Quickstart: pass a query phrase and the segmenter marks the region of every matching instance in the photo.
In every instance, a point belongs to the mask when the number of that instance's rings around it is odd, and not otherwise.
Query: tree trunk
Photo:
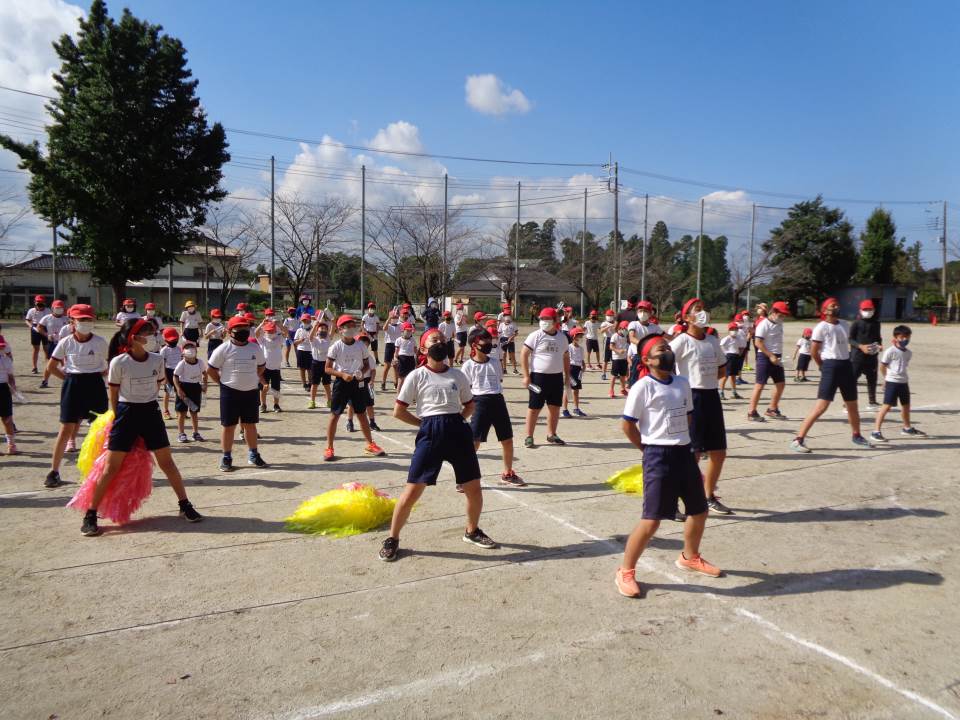
[[[111,283],[113,298],[113,308],[108,311],[108,315],[112,316],[120,310],[122,301],[126,296],[126,278],[120,280],[114,279]],[[100,308],[99,311],[103,312],[104,309]]]

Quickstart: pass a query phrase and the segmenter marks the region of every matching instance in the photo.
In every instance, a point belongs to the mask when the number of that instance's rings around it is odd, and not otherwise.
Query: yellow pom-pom
[[[636,465],[620,471],[616,473],[607,480],[605,483],[618,492],[641,495],[643,494],[643,478],[642,465]]]
[[[90,427],[83,441],[77,461],[77,466],[82,477],[87,477],[97,457],[107,448],[110,427],[115,415],[109,409],[105,413],[98,415]]]
[[[343,537],[363,533],[387,523],[391,519],[396,501],[380,493],[372,487],[359,483],[348,483],[340,488],[334,489],[304,501],[285,521],[287,530],[297,532]]]

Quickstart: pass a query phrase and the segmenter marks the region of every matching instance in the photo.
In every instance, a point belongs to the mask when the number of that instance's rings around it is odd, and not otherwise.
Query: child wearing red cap
[[[13,395],[16,391],[16,385],[12,358],[7,352],[7,343],[0,335],[0,420],[3,424],[7,448],[6,455],[13,455],[17,453],[17,448],[15,442],[15,426],[13,420]]]
[[[855,381],[862,375],[866,377],[868,394],[868,404],[865,410],[874,411],[879,409],[877,402],[878,358],[882,348],[882,333],[880,320],[875,315],[875,306],[871,298],[860,302],[859,315],[850,326],[849,337],[851,348],[851,361]]]
[[[58,299],[53,301],[50,314],[41,318],[37,326],[37,330],[43,338],[45,356],[50,358],[60,338],[60,332],[70,322],[66,316],[64,302]],[[45,367],[40,387],[47,388],[50,374]]]
[[[394,361],[394,367],[396,371],[398,382],[397,386],[398,392],[402,387],[404,380],[416,367],[416,358],[417,346],[416,342],[413,338],[414,328],[413,324],[409,322],[403,322],[400,326],[401,333],[396,342],[396,357]]]
[[[361,386],[368,395],[366,414],[371,431],[382,431],[375,419],[375,393],[374,389],[376,374],[377,363],[373,355],[370,337],[362,330],[357,337],[358,341],[365,345],[367,350],[368,367],[361,381]],[[352,405],[348,404],[346,428],[348,432],[355,432],[354,419],[355,413]]]
[[[290,357],[290,352],[292,347],[295,334],[300,325],[296,315],[296,307],[288,307],[286,310],[287,315],[282,322],[282,327],[285,333],[285,341],[284,360],[287,368],[291,368]]]
[[[452,314],[448,309],[442,312],[439,328],[443,336],[448,355],[448,364],[452,365],[456,354],[455,343],[454,338],[456,329],[453,321]]]
[[[376,313],[376,305],[373,301],[367,303],[366,313],[361,320],[362,329],[369,338],[370,348],[376,364],[379,365],[378,344],[378,335],[383,326],[379,318]]]
[[[593,353],[596,359],[596,369],[601,369],[601,361],[599,339],[601,324],[598,319],[598,314],[596,310],[591,310],[588,319],[584,322],[583,327],[586,342],[585,363],[585,367],[587,370],[591,369],[591,353]]]
[[[140,315],[136,309],[136,299],[128,298],[123,300],[121,309],[115,317],[115,323],[119,329],[127,320],[136,319],[140,319]]]
[[[46,301],[45,297],[41,295],[36,295],[34,307],[29,308],[25,315],[25,325],[30,331],[30,340],[32,348],[32,374],[38,374],[37,365],[40,349],[43,342],[43,338],[38,329],[39,322],[46,316],[52,313],[46,306]]]
[[[205,439],[200,435],[198,416],[203,394],[207,391],[208,376],[206,363],[198,357],[198,349],[195,341],[185,340],[181,350],[182,358],[173,371],[173,383],[176,394],[175,410],[178,416],[178,442],[183,443],[189,442],[185,429],[186,414],[190,412],[194,441],[201,442]]]
[[[278,331],[278,327],[274,319],[265,319],[256,329],[254,334],[264,353],[265,365],[263,376],[264,380],[260,392],[260,411],[264,413],[268,412],[267,399],[268,392],[273,397],[273,412],[283,412],[280,404],[282,355],[285,339]]]
[[[76,450],[74,438],[79,424],[83,419],[92,420],[95,414],[103,414],[109,407],[104,379],[106,375],[109,349],[107,341],[93,332],[95,327],[95,316],[93,308],[86,304],[77,304],[70,307],[69,314],[73,322],[73,333],[59,341],[46,366],[52,375],[62,380],[60,403],[60,429],[54,446],[50,468],[45,481],[45,487],[52,488],[62,485],[59,468],[64,452]]]
[[[584,367],[584,350],[580,343],[585,332],[582,327],[575,327],[570,332],[570,344],[568,348],[570,359],[570,383],[564,395],[562,417],[569,418],[574,416],[583,417],[587,416],[580,408],[579,404],[580,394],[582,387],[582,375]],[[572,394],[574,403],[574,409],[572,415],[568,409],[568,398]]]
[[[164,345],[160,351],[160,355],[164,362],[166,381],[164,389],[163,415],[165,419],[172,419],[169,410],[169,404],[171,397],[175,395],[173,380],[173,372],[183,357],[179,345],[180,336],[175,328],[169,327],[163,330],[162,335]]]
[[[497,328],[499,339],[498,346],[501,352],[502,364],[502,368],[505,374],[507,363],[512,364],[514,376],[519,374],[515,348],[515,339],[518,333],[518,328],[515,322],[508,306],[504,310]]]
[[[547,407],[547,443],[561,446],[566,444],[557,434],[557,427],[565,390],[570,381],[570,358],[568,350],[569,344],[566,335],[559,330],[556,309],[548,307],[540,311],[539,328],[527,336],[521,354],[521,362],[523,374],[523,386],[528,389],[528,408],[526,418],[525,448],[535,447],[533,435],[538,418],[543,407]]]
[[[683,499],[686,511],[683,550],[674,563],[679,569],[719,578],[721,571],[701,557],[700,546],[708,512],[707,500],[693,452],[697,448],[692,444],[691,431],[695,400],[689,383],[683,375],[674,375],[676,357],[664,337],[654,336],[641,342],[639,355],[642,367],[639,379],[631,388],[623,409],[622,428],[627,439],[642,452],[644,490],[641,520],[628,537],[621,565],[616,572],[615,585],[620,594],[627,597],[641,597],[641,589],[635,578],[637,561],[664,519],[675,519],[678,515],[678,500]]]
[[[467,343],[470,326],[468,315],[463,303],[457,303],[455,307],[454,320],[456,331],[457,352],[455,356],[455,362],[462,364],[464,361],[464,355]]]
[[[311,350],[310,340],[314,323],[312,314],[308,312],[303,312],[298,315],[299,321],[299,326],[294,335],[293,344],[296,354],[296,360],[302,386],[304,390],[309,391],[311,386],[310,378],[307,372],[312,372],[313,356]]]
[[[739,324],[735,321],[728,324],[726,335],[720,339],[720,345],[726,359],[725,373],[720,385],[720,394],[721,400],[726,400],[725,389],[729,379],[734,399],[741,399],[741,396],[737,393],[735,380],[738,375],[742,361],[740,342],[740,331]]]
[[[793,356],[795,363],[795,382],[808,382],[807,373],[811,357],[811,344],[812,328],[805,328],[802,332],[801,336],[797,341]]]
[[[607,380],[607,372],[608,364],[612,362],[612,355],[610,347],[611,338],[617,333],[617,323],[615,320],[615,312],[611,309],[605,310],[605,317],[604,321],[600,326],[600,331],[604,338],[604,352],[602,370],[602,380]]]
[[[392,309],[388,314],[387,322],[384,327],[385,350],[383,368],[383,373],[381,383],[381,391],[385,392],[388,373],[392,372],[394,388],[399,384],[396,366],[394,361],[396,356],[396,346],[402,331],[398,312]]]
[[[370,400],[369,391],[363,386],[363,378],[370,365],[369,350],[363,343],[357,340],[357,322],[352,315],[341,315],[337,321],[337,328],[342,338],[333,343],[328,350],[326,362],[326,373],[334,378],[331,399],[330,417],[327,430],[327,446],[324,453],[324,461],[335,460],[334,443],[339,418],[344,412],[348,405],[352,406],[360,425],[362,433],[366,441],[365,454],[373,456],[382,456],[386,453],[373,441],[369,424],[365,410]]]
[[[223,322],[223,312],[218,308],[211,309],[211,319],[204,329],[204,337],[207,341],[207,359],[209,360],[213,353],[223,342],[226,331],[226,327]]]
[[[626,381],[629,369],[627,360],[629,340],[628,335],[629,321],[623,320],[618,323],[616,333],[610,337],[609,346],[612,361],[611,366],[609,393],[610,399],[615,397],[615,384],[619,379],[620,387],[620,393],[623,397],[627,395]]]
[[[852,432],[852,444],[859,448],[869,448],[873,445],[861,433],[856,383],[850,359],[850,344],[847,324],[839,318],[840,306],[836,298],[827,298],[821,305],[821,321],[815,326],[811,335],[811,355],[821,370],[816,403],[802,423],[795,438],[790,444],[792,450],[799,453],[808,453],[812,452],[805,442],[806,437],[812,427],[833,401],[838,388],[846,408],[848,421]]]
[[[307,409],[317,409],[316,399],[318,390],[322,386],[325,397],[326,407],[331,407],[331,386],[332,378],[326,373],[326,362],[331,342],[328,323],[323,319],[313,323],[309,337],[309,344],[312,361],[310,376],[310,398]]]
[[[786,416],[779,411],[779,402],[785,389],[785,373],[782,362],[783,344],[783,318],[790,315],[789,307],[786,302],[779,301],[773,303],[766,316],[757,325],[754,332],[754,339],[756,350],[756,374],[755,383],[748,410],[747,419],[753,421],[765,421],[756,410],[764,388],[768,379],[773,380],[774,388],[769,407],[765,412],[765,418],[785,420]]]

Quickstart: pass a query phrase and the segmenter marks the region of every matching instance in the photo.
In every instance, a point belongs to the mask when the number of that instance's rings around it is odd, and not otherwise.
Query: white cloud
[[[480,113],[494,115],[501,115],[509,113],[525,114],[532,109],[532,102],[518,89],[514,89],[507,85],[494,74],[468,75],[465,85],[466,101],[469,106]]]

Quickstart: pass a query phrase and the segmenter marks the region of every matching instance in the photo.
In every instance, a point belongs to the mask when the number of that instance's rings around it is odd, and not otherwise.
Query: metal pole
[[[365,220],[366,207],[365,198],[365,164],[361,169],[361,178],[362,182],[361,195],[361,256],[360,279],[360,309],[362,313],[365,309],[366,301],[365,272],[366,239]]]
[[[520,252],[520,221],[521,199],[521,184],[518,180],[517,187],[517,216],[515,238],[515,266],[514,289],[514,303],[513,301],[514,312],[516,312],[515,308],[520,304],[519,288]]]
[[[173,263],[172,259],[168,266],[168,312],[172,318],[174,314],[173,305]]]
[[[943,233],[942,256],[941,285],[941,293],[946,304],[947,296],[947,209],[947,201],[943,201]]]
[[[641,254],[641,288],[640,293],[642,301],[646,299],[645,286],[645,280],[647,253],[648,235],[648,211],[649,195],[645,194],[644,229],[642,253]]]
[[[704,201],[701,197],[700,206],[700,230],[698,240],[698,254],[697,263],[696,286],[695,296],[699,298],[701,291],[702,258],[703,236],[704,208]]]
[[[53,243],[52,248],[52,273],[53,295],[54,300],[58,299],[58,278],[57,255],[57,226],[53,224],[52,231],[52,239]]]
[[[751,294],[753,278],[753,263],[755,236],[756,214],[756,204],[754,203],[752,207],[751,236],[750,235],[748,280],[746,290],[747,294],[746,307],[751,308]]]
[[[618,162],[614,162],[614,237],[617,266],[616,278],[617,276],[616,302],[618,313],[621,308],[622,296],[622,250],[619,250],[620,241],[619,226],[619,203],[618,180]]]
[[[208,248],[208,237],[206,233],[204,233],[204,262],[203,285],[204,294],[203,307],[208,310],[209,307],[209,271]]]
[[[270,266],[270,305],[273,309],[276,305],[275,290],[275,193],[275,157],[271,155],[271,183],[270,206],[270,218],[271,222],[270,237],[270,247],[271,251]]]
[[[584,204],[583,227],[581,241],[581,271],[580,284],[581,288],[580,297],[580,316],[582,320],[585,316],[585,295],[583,289],[585,285],[585,263],[586,247],[587,225],[587,189],[585,186],[584,191]]]
[[[448,174],[444,173],[444,200],[443,223],[443,258],[441,284],[441,309],[446,308],[446,300],[447,256],[447,233],[448,211]]]

